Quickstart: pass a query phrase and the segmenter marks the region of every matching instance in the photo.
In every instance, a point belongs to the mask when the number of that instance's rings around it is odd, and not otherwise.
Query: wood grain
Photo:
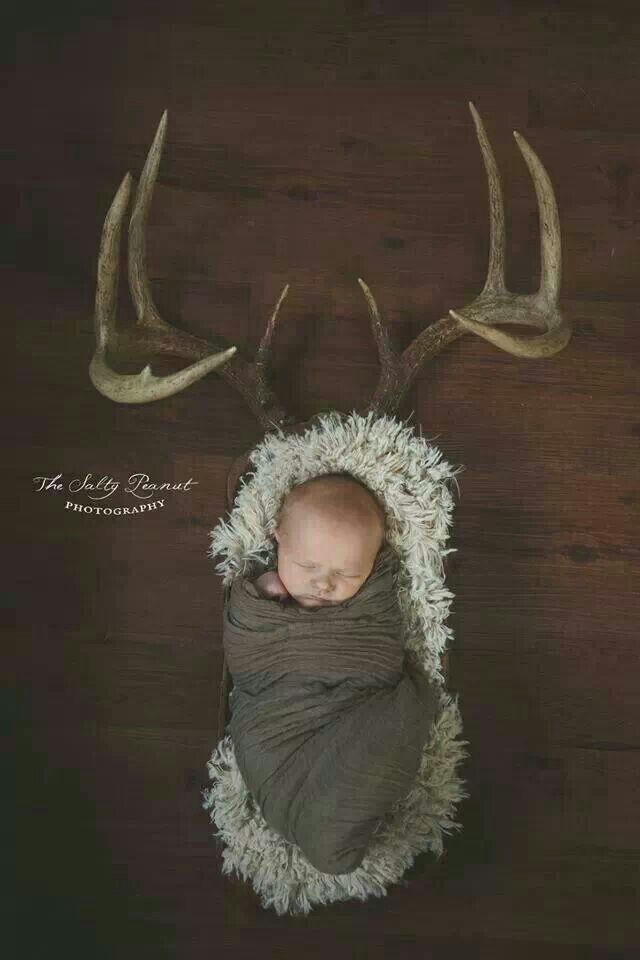
[[[2,95],[12,143],[0,159],[0,180],[9,210],[2,264],[6,320],[15,334],[12,467],[18,486],[11,548],[17,617],[7,622],[6,646],[16,679],[9,746],[16,745],[20,808],[18,822],[23,956],[64,944],[67,955],[200,958],[224,955],[386,957],[630,958],[640,945],[636,891],[640,890],[638,637],[640,260],[640,143],[637,15],[631,5],[612,4],[585,15],[579,4],[487,5],[481,15],[462,3],[330,2],[319,5],[267,4],[97,5],[83,16],[59,9],[36,20],[22,10],[12,74]],[[277,330],[274,369],[279,395],[301,420],[330,405],[347,411],[364,405],[377,384],[377,356],[357,275],[369,283],[401,349],[430,323],[479,293],[489,251],[486,180],[467,105],[471,98],[483,117],[503,176],[508,228],[507,278],[514,292],[537,287],[539,238],[534,192],[511,132],[518,129],[540,155],[556,189],[563,240],[562,308],[575,330],[567,349],[547,361],[518,360],[469,335],[453,344],[420,374],[401,412],[455,464],[463,464],[446,568],[452,592],[450,689],[458,695],[470,752],[464,772],[470,797],[458,809],[464,830],[449,838],[440,864],[423,855],[384,899],[333,905],[300,918],[278,918],[240,879],[221,876],[221,854],[201,802],[216,724],[221,647],[222,588],[208,553],[209,533],[226,512],[225,478],[232,461],[261,438],[249,412],[215,375],[163,403],[118,408],[97,394],[89,382],[97,253],[104,215],[127,169],[137,181],[162,112],[169,109],[168,133],[146,235],[152,295],[166,319],[202,336],[215,330],[251,354],[284,282],[292,284]],[[136,470],[163,481],[195,480],[192,491],[167,495],[164,510],[127,518],[71,513],[59,494],[34,492],[34,475],[113,475],[123,482]],[[133,322],[122,239],[119,323]]]

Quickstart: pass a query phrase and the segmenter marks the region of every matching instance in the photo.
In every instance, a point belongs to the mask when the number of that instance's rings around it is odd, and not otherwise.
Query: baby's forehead
[[[320,522],[333,523],[339,522],[356,529],[360,527],[367,528],[375,521],[375,513],[372,496],[355,483],[347,483],[327,481],[323,483],[303,484],[294,487],[283,500],[283,512],[287,518],[298,523],[308,521],[310,517]]]
[[[285,496],[285,501],[306,501],[316,503],[321,503],[329,499],[334,501],[360,503],[372,503],[375,499],[373,494],[362,482],[347,474],[329,474],[314,477],[293,486]]]
[[[322,506],[300,505],[287,518],[286,525],[288,530],[298,532],[305,532],[312,534],[321,529],[329,535],[342,539],[353,538],[370,530],[376,521],[373,516],[355,515],[348,512]]]

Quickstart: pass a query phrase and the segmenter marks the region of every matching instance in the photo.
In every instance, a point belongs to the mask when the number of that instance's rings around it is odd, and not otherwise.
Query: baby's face
[[[278,543],[278,574],[290,595],[301,607],[316,608],[324,605],[340,603],[355,595],[368,578],[374,566],[380,544],[380,536],[374,525],[365,524],[343,523],[330,520],[311,510],[306,510],[304,517],[288,518],[285,530],[276,530],[275,537]]]

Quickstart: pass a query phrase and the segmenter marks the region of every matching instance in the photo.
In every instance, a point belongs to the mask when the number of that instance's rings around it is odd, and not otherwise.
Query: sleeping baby
[[[293,488],[285,499],[274,536],[278,545],[277,570],[265,572],[254,581],[256,589],[264,597],[292,602],[310,611],[322,606],[341,603],[357,594],[371,573],[385,541],[385,517],[383,508],[370,490],[350,475],[333,474],[313,478]]]
[[[373,838],[395,803],[408,793],[438,710],[438,688],[417,666],[404,647],[404,633],[396,587],[399,560],[385,541],[385,512],[371,491],[350,475],[336,474],[314,478],[293,488],[284,499],[275,534],[278,547],[277,568],[253,580],[239,576],[232,582],[225,605],[223,644],[233,683],[230,728],[238,767],[267,824],[288,841],[296,844],[310,863],[322,873],[350,873],[360,865]]]

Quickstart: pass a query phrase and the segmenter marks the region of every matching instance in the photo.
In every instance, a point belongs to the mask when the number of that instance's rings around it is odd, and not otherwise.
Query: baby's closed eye
[[[347,579],[360,579],[362,575],[358,574],[347,574],[339,572],[338,571],[338,575],[343,577]],[[314,565],[307,565],[296,562],[296,565],[305,569],[314,569]]]

